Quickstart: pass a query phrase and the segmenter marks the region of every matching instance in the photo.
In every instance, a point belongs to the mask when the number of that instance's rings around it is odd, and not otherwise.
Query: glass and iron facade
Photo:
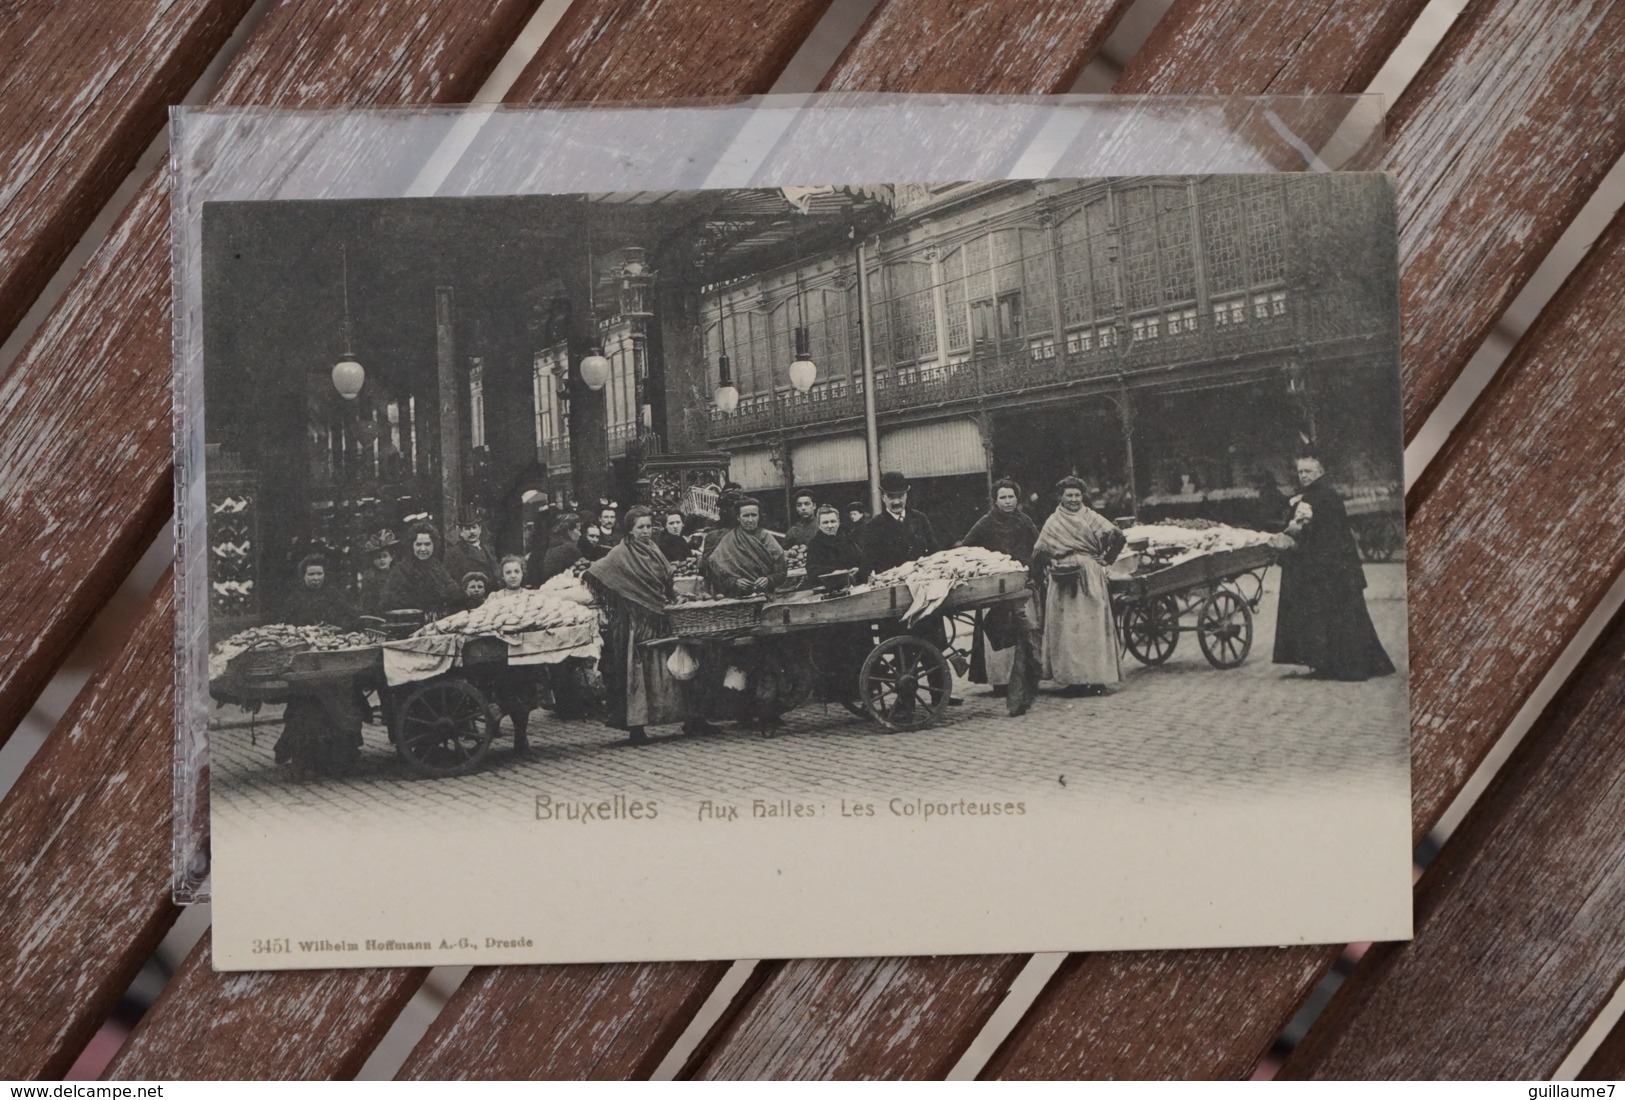
[[[1156,398],[1205,388],[1264,385],[1271,399],[1300,408],[1333,391],[1362,366],[1391,365],[1394,283],[1370,275],[1391,268],[1392,243],[1369,238],[1383,192],[1346,177],[1274,175],[1159,178],[977,185],[930,190],[921,202],[902,206],[870,255],[871,342],[880,426],[979,416],[993,437],[1002,410],[1087,403],[1091,394],[1121,394],[1112,404],[1119,419],[1132,404],[1140,419],[1154,414]],[[710,290],[704,320],[706,354],[713,363],[725,345],[741,397],[735,414],[711,413],[711,444],[732,450],[850,431],[861,424],[864,405],[855,254],[844,251]],[[819,380],[803,395],[788,384],[794,327],[808,327]],[[1158,483],[1158,464],[1147,455],[1136,477],[1138,497],[1183,487]],[[1306,421],[1295,445],[1325,442],[1311,407],[1286,416]],[[999,466],[1008,441],[987,439],[989,466]],[[1237,481],[1249,475],[1239,468],[1206,473],[1204,480]],[[1398,471],[1366,471],[1357,476],[1398,479]],[[1085,416],[1076,430],[1095,430]]]

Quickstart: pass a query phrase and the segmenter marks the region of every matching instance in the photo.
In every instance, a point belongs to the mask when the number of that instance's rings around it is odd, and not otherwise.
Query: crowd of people
[[[817,583],[844,575],[849,585],[956,544],[1005,553],[1029,572],[1026,597],[979,614],[971,648],[969,678],[1007,700],[1008,713],[1019,716],[1032,705],[1042,681],[1054,681],[1064,695],[1102,695],[1122,679],[1121,650],[1106,573],[1127,541],[1120,527],[1086,504],[1091,486],[1073,476],[1055,485],[1057,505],[1039,526],[1027,512],[1032,499],[1010,478],[994,482],[987,510],[956,542],[944,542],[925,513],[910,504],[911,485],[902,473],[889,470],[880,479],[882,508],[872,517],[859,501],[840,508],[804,490],[792,497],[794,521],[782,537],[764,529],[761,502],[733,484],[723,486],[716,521],[696,531],[682,512],[610,506],[557,520],[548,549],[525,556],[496,554],[477,510],[463,511],[448,547],[427,522],[410,526],[403,543],[384,530],[361,547],[370,568],[360,577],[355,602],[330,580],[330,564],[316,555],[300,561],[298,586],[287,604],[287,622],[353,628],[367,616],[414,615],[435,618],[480,605],[492,590],[536,587],[575,569],[602,609],[603,651],[597,666],[605,721],[643,744],[650,726],[680,724],[688,733],[708,733],[720,719],[768,729],[816,688],[835,701],[856,701],[859,668],[870,647],[871,628],[864,624],[831,625],[815,642],[762,638],[747,646],[685,645],[684,661],[673,661],[671,646],[644,644],[674,637],[669,622],[678,566],[697,556],[705,585],[718,597],[753,598],[786,588],[789,550],[804,545],[806,574]],[[1393,672],[1364,605],[1364,572],[1338,495],[1315,457],[1297,463],[1301,494],[1282,498],[1278,537],[1282,574],[1274,661],[1308,667],[1315,676],[1356,681]],[[578,661],[545,672],[541,685],[523,668],[487,686],[497,710],[514,724],[516,748],[526,749],[528,716],[539,703],[574,718],[594,707],[595,677]],[[361,710],[353,695],[335,695],[288,717],[294,725],[342,723],[344,741],[359,744]],[[944,648],[947,637],[941,617],[928,617],[908,629]],[[381,691],[386,723],[391,707],[388,691]]]

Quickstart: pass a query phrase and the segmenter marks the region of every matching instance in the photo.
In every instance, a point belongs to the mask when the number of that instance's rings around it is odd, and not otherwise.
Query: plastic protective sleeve
[[[1176,98],[1087,96],[1007,97],[830,94],[520,109],[489,107],[299,111],[267,109],[176,108],[171,116],[174,437],[176,636],[173,889],[178,904],[209,900],[208,739],[208,579],[203,418],[202,211],[210,201],[480,196],[673,190],[1172,174],[1372,171],[1382,162],[1382,106],[1377,96]]]

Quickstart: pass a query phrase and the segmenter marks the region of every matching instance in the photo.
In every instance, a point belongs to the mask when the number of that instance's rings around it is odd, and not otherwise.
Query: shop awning
[[[738,452],[732,455],[729,468],[729,478],[740,484],[743,489],[749,491],[782,487],[784,483],[783,471],[772,461],[773,450],[769,448],[757,448]]]
[[[881,469],[901,471],[907,478],[984,474],[987,470],[986,458],[979,429],[973,420],[959,418],[932,423],[906,426],[880,434]]]
[[[797,485],[820,485],[848,482],[865,482],[868,478],[867,450],[862,436],[844,436],[798,443],[792,446],[791,454],[794,477]]]

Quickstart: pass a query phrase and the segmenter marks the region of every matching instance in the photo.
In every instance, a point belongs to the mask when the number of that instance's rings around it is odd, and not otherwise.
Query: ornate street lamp
[[[739,400],[739,392],[731,380],[730,364],[726,349],[726,324],[723,308],[722,294],[719,289],[719,345],[720,351],[718,359],[719,375],[719,384],[714,394],[715,407],[725,415],[731,415],[736,411]]]
[[[343,303],[342,335],[344,350],[340,359],[332,369],[332,383],[339,394],[347,401],[355,400],[365,382],[365,370],[355,359],[351,350],[353,333],[348,306],[347,279],[347,246],[341,246]]]
[[[609,360],[603,356],[598,340],[598,322],[594,297],[594,285],[596,278],[592,248],[590,208],[584,198],[584,214],[586,221],[588,270],[589,322],[592,326],[593,340],[588,353],[579,364],[582,381],[590,390],[597,391],[602,390],[610,377],[611,367]]]
[[[793,240],[795,244],[796,279],[798,324],[794,331],[795,358],[789,369],[790,381],[797,392],[806,394],[817,380],[817,367],[810,355],[810,335],[805,319],[799,236],[795,227],[796,223],[792,221]]]

